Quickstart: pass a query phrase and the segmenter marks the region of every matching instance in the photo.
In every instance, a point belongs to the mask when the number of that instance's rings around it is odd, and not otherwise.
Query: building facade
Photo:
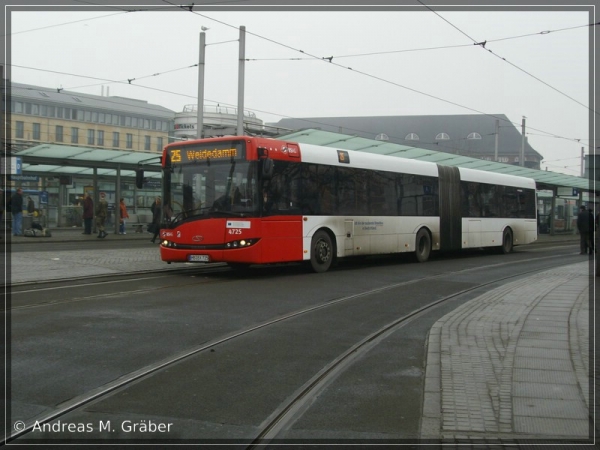
[[[145,101],[114,96],[99,96],[72,92],[11,82],[9,86],[9,109],[10,127],[4,139],[9,152],[45,143],[73,146],[132,151],[160,152],[167,143],[174,127],[175,112],[161,106],[149,104]]]

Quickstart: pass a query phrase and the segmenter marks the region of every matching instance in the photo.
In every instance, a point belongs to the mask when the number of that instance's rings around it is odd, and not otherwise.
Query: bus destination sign
[[[171,162],[172,164],[181,163],[185,164],[185,163],[202,161],[213,160],[221,160],[235,158],[238,156],[238,149],[234,148],[222,149],[189,149],[183,148],[181,149],[173,149],[169,150]]]

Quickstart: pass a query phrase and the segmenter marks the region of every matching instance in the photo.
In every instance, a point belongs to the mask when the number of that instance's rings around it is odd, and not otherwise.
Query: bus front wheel
[[[503,233],[502,244],[501,249],[501,253],[506,254],[511,253],[513,249],[513,238],[512,231],[510,228],[506,228]]]
[[[416,237],[415,254],[416,258],[418,262],[426,262],[429,258],[431,251],[431,238],[427,230],[423,228],[418,232]]]
[[[320,229],[313,237],[311,243],[311,257],[310,261],[313,270],[318,273],[325,272],[330,268],[334,257],[334,247],[330,235],[326,232]]]

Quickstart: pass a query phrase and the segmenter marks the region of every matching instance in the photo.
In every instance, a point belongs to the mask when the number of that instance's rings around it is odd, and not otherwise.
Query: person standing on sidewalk
[[[87,192],[85,198],[83,202],[83,212],[84,226],[84,230],[83,234],[91,235],[92,230],[92,223],[94,212],[94,208],[93,201],[89,192]]]
[[[590,215],[585,206],[580,206],[580,211],[577,217],[577,228],[579,232],[580,236],[580,254],[588,254],[589,229],[590,222],[589,215]]]
[[[105,193],[100,193],[100,200],[97,206],[95,211],[96,215],[96,224],[99,231],[97,238],[104,238],[108,235],[105,231],[104,227],[108,214],[108,204],[105,198]]]
[[[11,208],[12,222],[13,236],[23,236],[22,227],[22,222],[23,202],[22,189],[18,188],[11,198]]]
[[[588,209],[589,217],[589,236],[588,241],[589,253],[593,255],[595,248],[594,242],[595,244],[595,221],[593,213],[593,212],[592,208]]]
[[[155,243],[156,238],[160,232],[161,216],[161,209],[162,211],[161,202],[161,198],[159,195],[155,200],[151,207],[152,217],[153,217],[152,222],[152,227],[153,237],[151,240],[152,243]]]
[[[125,235],[126,233],[126,219],[130,217],[129,216],[127,210],[124,199],[122,197],[120,200],[120,217],[119,234]]]

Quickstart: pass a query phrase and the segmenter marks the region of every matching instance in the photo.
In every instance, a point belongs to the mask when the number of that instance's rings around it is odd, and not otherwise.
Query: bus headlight
[[[248,247],[252,245],[258,241],[255,239],[241,239],[243,240],[238,240],[226,243],[226,248],[229,249],[234,248],[232,249]]]

